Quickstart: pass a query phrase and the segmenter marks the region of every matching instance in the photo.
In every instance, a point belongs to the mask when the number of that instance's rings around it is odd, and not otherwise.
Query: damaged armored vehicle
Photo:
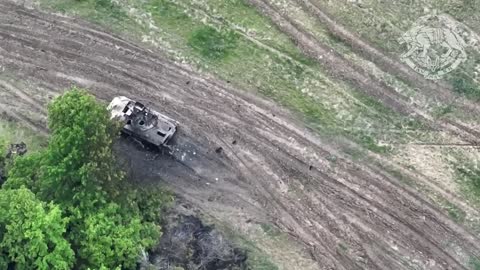
[[[120,120],[124,125],[122,131],[127,134],[154,145],[159,146],[166,144],[172,137],[176,131],[177,122],[174,120],[166,116],[148,108],[140,103],[123,96],[119,96],[114,98],[107,108],[111,113],[111,118]]]

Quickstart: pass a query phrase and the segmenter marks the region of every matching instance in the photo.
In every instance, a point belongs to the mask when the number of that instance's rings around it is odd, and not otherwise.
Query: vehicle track
[[[382,81],[375,78],[361,67],[353,62],[346,59],[341,55],[321,42],[302,27],[300,23],[288,15],[288,10],[279,10],[272,4],[270,0],[248,0],[250,4],[256,7],[265,15],[271,18],[272,22],[283,32],[289,36],[303,52],[324,65],[331,76],[335,77],[348,82],[358,90],[380,101],[385,105],[400,113],[412,116],[421,121],[434,130],[445,130],[460,138],[471,143],[475,144],[479,142],[478,132],[473,130],[464,124],[457,121],[440,119],[436,120],[427,112],[419,106],[415,104],[406,96],[399,93]],[[304,1],[302,5],[306,5],[310,10],[314,10],[321,20],[334,34],[345,40],[350,41],[355,36],[347,34],[346,30],[337,25],[333,25],[332,21],[327,20],[325,14],[319,14],[320,10],[315,5],[309,5]],[[370,54],[374,62],[380,63],[380,67],[393,60],[382,57],[381,53],[369,46],[361,48]],[[447,85],[439,84],[438,98],[449,103],[453,101],[452,94],[448,92]],[[480,111],[480,107],[476,104],[463,100],[464,102],[458,105],[467,112],[476,111]],[[421,87],[425,87],[427,93],[431,93],[434,87],[432,83],[428,83],[423,79],[417,81],[415,84]],[[391,69],[395,68],[404,78],[408,77],[399,64],[392,64]],[[352,46],[358,51],[360,46],[365,44],[357,40]],[[418,80],[409,73],[409,78],[413,81]]]
[[[14,88],[19,86],[0,76],[0,109],[45,131],[45,106],[51,93],[57,93],[73,84],[88,88],[92,93],[105,102],[118,95],[125,95],[145,103],[179,121],[180,128],[172,143],[169,155],[161,155],[146,151],[123,139],[118,146],[120,153],[124,153],[132,176],[146,182],[165,181],[180,195],[207,213],[220,218],[234,226],[249,219],[274,222],[278,227],[309,248],[320,269],[403,269],[409,269],[414,262],[429,269],[466,269],[465,256],[480,256],[480,240],[478,236],[452,221],[440,210],[415,191],[373,164],[358,164],[339,153],[332,143],[317,137],[285,111],[268,101],[262,100],[206,75],[199,74],[187,67],[177,65],[158,52],[153,52],[108,33],[95,26],[83,21],[25,9],[4,0],[0,2],[0,66],[26,84],[20,93]],[[328,161],[329,156],[338,156],[336,163]]]
[[[298,3],[308,12],[322,24],[326,26],[331,33],[345,42],[357,53],[373,62],[384,71],[398,76],[404,81],[421,90],[425,94],[440,100],[446,104],[454,103],[464,109],[480,112],[480,106],[469,101],[463,98],[457,97],[453,94],[453,90],[451,86],[442,81],[434,81],[428,80],[418,73],[404,64],[398,61],[396,57],[385,53],[366,42],[356,35],[334,20],[331,15],[326,12],[320,1],[316,0],[294,0]]]

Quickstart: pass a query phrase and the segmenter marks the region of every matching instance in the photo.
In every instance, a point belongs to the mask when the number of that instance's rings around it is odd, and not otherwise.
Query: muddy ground
[[[95,95],[106,102],[116,95],[125,95],[143,102],[180,122],[180,128],[170,148],[158,153],[145,150],[129,140],[122,141],[123,154],[130,159],[132,174],[140,181],[156,182],[164,181],[186,200],[203,211],[235,227],[252,222],[272,222],[305,248],[314,261],[316,269],[466,269],[471,256],[480,256],[480,237],[452,220],[446,214],[430,203],[419,193],[373,163],[357,163],[339,152],[336,145],[317,136],[289,114],[274,104],[250,95],[223,82],[171,62],[158,51],[150,51],[83,21],[45,13],[15,5],[8,1],[0,0],[0,110],[42,132],[48,132],[45,127],[46,105],[52,97],[73,84],[88,88]],[[472,212],[479,213],[448,192],[440,190],[444,196]],[[424,176],[411,173],[398,166],[398,170],[419,182],[431,184]],[[459,135],[471,141],[477,134],[467,129],[459,131]],[[399,111],[418,113],[417,109],[402,101]],[[379,156],[372,156],[376,161],[391,163]],[[381,91],[376,85],[371,91]],[[391,97],[383,96],[388,104]]]

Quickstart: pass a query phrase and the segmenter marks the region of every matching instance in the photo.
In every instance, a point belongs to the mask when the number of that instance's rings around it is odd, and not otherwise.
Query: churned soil
[[[299,121],[273,103],[248,94],[226,83],[172,62],[160,52],[151,51],[84,21],[24,8],[3,0],[0,4],[0,87],[0,110],[40,132],[47,132],[45,107],[49,100],[73,84],[87,88],[98,98],[108,103],[114,96],[123,95],[142,102],[180,122],[179,130],[170,146],[158,152],[145,150],[130,140],[122,139],[119,153],[127,157],[129,170],[133,177],[142,181],[167,183],[175,192],[203,211],[224,221],[234,227],[252,220],[272,223],[306,248],[319,269],[466,269],[468,257],[480,255],[480,239],[477,235],[452,220],[417,191],[373,163],[357,162],[340,153],[335,145],[310,131]],[[383,87],[370,79],[362,79],[362,73],[345,64],[339,70],[347,79],[365,86],[371,94],[407,113],[423,114],[390,91],[382,92]],[[258,1],[266,12],[281,23],[282,16]],[[476,136],[468,131],[457,130],[469,140]],[[298,40],[313,48],[320,48],[308,42],[307,36]],[[426,181],[422,175],[409,175],[419,182]],[[326,54],[328,63],[335,63],[336,56]],[[295,31],[288,23],[284,22],[285,31]],[[461,200],[446,192],[452,201]]]

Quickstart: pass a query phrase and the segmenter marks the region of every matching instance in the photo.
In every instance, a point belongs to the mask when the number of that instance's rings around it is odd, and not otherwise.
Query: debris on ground
[[[144,254],[141,265],[139,269],[147,269],[170,270],[176,269],[193,270],[241,270],[246,269],[246,262],[247,256],[245,251],[235,247],[225,236],[212,226],[205,226],[200,219],[193,216],[179,215],[169,222],[164,232],[156,249],[149,255]]]
[[[11,159],[15,157],[16,156],[21,156],[27,153],[27,147],[25,143],[23,142],[18,143],[20,144],[11,144],[9,148],[5,157],[7,158],[5,159]]]
[[[6,153],[4,157],[2,152],[1,154],[0,152],[1,157],[0,158],[0,187],[6,180],[6,175],[5,166],[8,160],[12,160],[16,156],[21,156],[27,153],[27,147],[25,143],[21,142],[17,144],[11,144]]]

